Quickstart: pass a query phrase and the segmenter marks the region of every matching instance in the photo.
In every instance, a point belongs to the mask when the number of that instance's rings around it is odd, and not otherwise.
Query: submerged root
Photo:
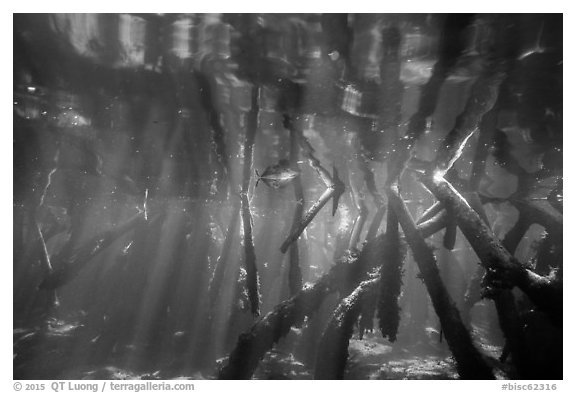
[[[425,176],[422,180],[427,187],[447,208],[454,212],[459,227],[478,256],[482,264],[487,269],[487,285],[502,289],[511,288],[516,285],[533,301],[535,305],[547,314],[556,325],[560,326],[562,318],[562,291],[558,281],[536,274],[517,261],[493,234],[491,230],[460,194],[445,180]]]
[[[400,320],[400,308],[398,302],[401,293],[403,269],[403,264],[406,256],[407,248],[404,240],[400,238],[399,233],[396,229],[395,231],[388,231],[384,237],[385,247],[388,253],[383,257],[381,271],[381,279],[378,303],[378,309],[379,327],[383,337],[387,337],[390,342],[396,341],[396,337]]]
[[[345,367],[348,357],[348,351],[349,341],[353,333],[353,329],[362,308],[363,300],[367,297],[372,296],[377,289],[379,278],[375,278],[363,282],[348,296],[340,302],[325,330],[319,345],[314,377],[316,379],[343,379]]]
[[[434,254],[417,229],[407,209],[396,188],[390,188],[388,194],[390,203],[396,214],[405,234],[407,242],[410,246],[435,310],[440,320],[442,328],[451,351],[455,358],[459,375],[464,379],[495,379],[492,371],[474,345],[469,332],[466,328],[455,305],[441,279]]]
[[[350,252],[346,258],[340,260],[314,284],[306,286],[291,298],[279,304],[269,313],[254,323],[251,329],[240,336],[235,347],[229,356],[228,362],[218,373],[218,379],[250,379],[254,372],[260,360],[274,345],[278,340],[289,332],[291,327],[300,324],[305,317],[309,317],[313,315],[328,295],[337,291],[343,296],[351,293],[366,276],[367,272],[378,265],[386,254],[384,236],[380,236],[372,241],[367,242],[360,253]],[[441,216],[416,227],[421,236],[425,238],[430,236],[442,229],[446,223]]]

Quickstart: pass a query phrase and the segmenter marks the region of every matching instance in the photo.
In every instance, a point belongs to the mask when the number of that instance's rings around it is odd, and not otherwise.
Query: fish
[[[271,188],[278,189],[285,187],[287,185],[301,173],[299,171],[292,168],[288,160],[282,159],[276,164],[266,167],[263,173],[259,174],[258,170],[255,171],[257,177],[256,188],[261,181]]]

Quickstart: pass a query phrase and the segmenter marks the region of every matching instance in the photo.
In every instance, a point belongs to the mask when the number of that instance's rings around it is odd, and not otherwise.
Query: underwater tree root
[[[315,369],[314,379],[343,379],[346,364],[348,357],[348,351],[349,341],[353,333],[354,324],[355,324],[361,311],[363,302],[367,297],[374,296],[378,287],[379,278],[375,278],[363,282],[348,296],[341,301],[335,310],[323,334],[319,345]]]
[[[221,171],[218,182],[222,188],[228,179],[230,170],[226,148],[225,137],[226,132],[220,121],[219,114],[216,107],[216,101],[213,95],[213,91],[215,90],[214,83],[209,76],[200,71],[195,73],[197,82],[200,88],[199,93],[201,105],[206,113],[209,123],[212,129],[212,139],[214,147],[214,151]],[[226,191],[219,188],[220,193]]]
[[[463,112],[457,117],[455,126],[449,133],[443,143],[440,145],[435,164],[435,171],[439,171],[444,174],[451,168],[455,161],[459,158],[466,143],[476,130],[483,117],[487,112],[491,111],[496,102],[501,85],[505,77],[505,73],[499,69],[499,65],[495,65],[477,80],[474,84],[465,108]]]
[[[301,289],[303,284],[299,253],[298,240],[295,240],[290,247],[288,278],[288,284],[291,296],[295,295]],[[300,176],[298,176],[293,180],[294,188],[294,193],[296,200],[296,206],[294,212],[293,221],[291,231],[294,231],[297,227],[302,218],[304,211],[304,206],[305,202],[302,182]],[[296,169],[299,156],[299,147],[297,131],[294,127],[289,128],[290,136],[290,162],[292,167]]]
[[[512,254],[513,254],[517,247],[527,231],[532,224],[530,220],[524,214],[520,214],[516,222],[512,228],[507,232],[502,241],[502,245]]]
[[[348,248],[352,248],[357,246],[360,239],[360,236],[364,227],[367,218],[369,213],[368,209],[366,206],[362,197],[357,197],[357,209],[360,213],[354,222],[353,227],[348,246]]]
[[[553,236],[547,232],[544,233],[539,241],[534,259],[534,268],[537,273],[544,274],[554,269],[562,267],[563,249],[562,238],[560,238]]]
[[[256,322],[249,331],[240,335],[234,349],[229,356],[228,363],[218,372],[218,379],[250,379],[257,367],[260,360],[274,345],[278,340],[289,332],[291,327],[301,323],[305,317],[309,315],[319,308],[325,296],[335,290],[333,283],[334,277],[329,273],[317,281],[314,285],[303,288],[298,294],[276,306],[274,310]]]
[[[301,133],[297,133],[299,143],[302,150],[303,154],[308,160],[310,164],[316,171],[321,180],[327,188],[319,198],[308,210],[300,222],[291,232],[281,246],[280,251],[284,254],[293,242],[295,242],[318,213],[329,200],[333,198],[332,216],[336,213],[339,200],[345,189],[344,183],[339,179],[337,170],[333,166],[333,175],[330,175],[328,171],[323,167],[318,159],[314,155],[314,150],[306,138]],[[287,129],[292,130],[296,130],[289,115],[284,115],[284,124]]]
[[[344,296],[353,291],[358,284],[371,268],[378,266],[384,253],[383,235],[374,240],[366,243],[359,255],[351,254],[351,261],[339,261],[331,269],[312,285],[306,286],[291,298],[279,304],[269,313],[254,323],[250,330],[240,335],[236,345],[229,356],[228,363],[219,370],[217,379],[250,379],[256,369],[261,358],[283,337],[289,332],[292,326],[300,324],[305,317],[311,317],[318,309],[328,294],[338,291]],[[422,237],[426,238],[441,230],[445,225],[444,215],[439,215],[417,227]]]
[[[253,86],[252,93],[252,106],[250,111],[247,116],[246,134],[244,144],[244,156],[243,175],[241,195],[241,212],[243,228],[243,240],[245,256],[246,280],[246,286],[252,314],[259,317],[260,310],[259,278],[256,263],[256,256],[253,239],[252,230],[252,219],[248,197],[249,185],[252,171],[253,151],[255,136],[258,125],[258,88]]]
[[[492,114],[491,112],[499,97],[500,88],[504,81],[511,63],[509,58],[505,56],[506,48],[506,40],[501,40],[492,48],[492,52],[487,57],[487,65],[481,74],[471,87],[471,91],[464,110],[459,114],[453,127],[440,145],[436,156],[435,163],[428,174],[443,177],[452,167],[454,163],[461,155],[466,143],[479,127],[485,115],[487,115],[484,126],[488,128]],[[506,22],[505,18],[494,16],[484,16],[487,22],[495,31]],[[482,160],[482,154],[478,158]]]
[[[398,226],[399,224],[395,212],[389,207],[387,230],[384,239],[388,253],[382,260],[381,275],[377,306],[378,310],[377,315],[382,336],[392,342],[396,341],[396,337],[400,320],[400,309],[398,301],[401,292],[403,269],[403,264],[406,257],[407,249],[405,241],[401,239]]]
[[[260,304],[259,285],[258,274],[256,264],[256,255],[252,235],[251,216],[248,198],[244,193],[241,197],[242,205],[242,210],[241,208],[244,237],[245,266],[246,270],[246,285],[251,311],[254,316],[259,316],[260,312],[259,310]]]
[[[493,299],[497,312],[499,324],[506,342],[501,360],[506,357],[509,352],[512,356],[512,361],[515,366],[519,376],[523,378],[529,378],[531,374],[525,344],[524,334],[514,296],[510,290],[506,289],[501,289],[488,294]],[[485,268],[480,264],[468,286],[465,298],[465,314],[468,319],[470,311],[476,302],[482,298],[482,281],[485,276]],[[512,229],[507,233],[502,242],[503,246],[513,255],[519,243],[530,225],[529,220],[526,220],[524,215],[520,215],[518,220]],[[473,193],[476,199],[466,198],[471,206],[480,216],[485,223],[489,224],[483,209],[476,208],[475,204],[480,204],[480,198],[477,193]]]
[[[551,235],[561,237],[563,232],[563,215],[558,211],[547,201],[531,201],[523,199],[518,200],[511,200],[512,205],[516,207],[521,217],[526,219],[531,224],[535,223],[544,227]]]
[[[432,75],[422,90],[418,110],[410,118],[406,135],[399,140],[394,148],[395,152],[391,156],[387,182],[390,184],[399,178],[410,158],[411,152],[417,140],[426,131],[426,121],[428,117],[432,116],[436,108],[441,87],[466,47],[465,30],[472,21],[472,17],[468,15],[449,16],[448,15],[444,24],[439,45],[439,58],[433,69]]]
[[[386,206],[384,202],[384,199],[377,189],[375,177],[374,173],[366,159],[360,151],[361,158],[359,160],[359,166],[364,176],[364,180],[367,188],[372,197],[374,203],[377,208],[376,212],[368,229],[366,240],[370,240],[376,237],[379,228],[386,212]]]
[[[456,243],[457,229],[457,225],[454,215],[448,212],[448,222],[443,239],[443,244],[444,248],[450,251],[454,249]]]
[[[392,187],[388,190],[389,202],[394,210],[403,229],[408,243],[413,252],[414,258],[419,268],[423,280],[432,301],[435,311],[439,318],[450,349],[456,361],[456,366],[461,379],[494,379],[494,375],[473,343],[472,339],[461,318],[459,312],[442,282],[434,254],[421,235],[410,216],[405,204],[399,195],[396,187]]]
[[[443,210],[444,210],[444,208],[441,203],[437,202],[435,202],[435,203],[422,213],[422,215],[417,219],[416,224],[419,224],[425,221],[430,219],[436,215]]]
[[[424,176],[421,180],[426,186],[446,208],[454,211],[459,227],[478,256],[482,264],[488,272],[487,283],[501,289],[517,286],[530,298],[535,305],[549,316],[555,325],[561,325],[562,315],[562,290],[558,280],[541,276],[528,269],[514,258],[492,234],[490,229],[480,217],[468,204],[456,190],[443,178]]]
[[[376,212],[371,222],[367,232],[366,237],[365,239],[368,241],[374,239],[376,236],[380,227],[382,221],[386,213],[387,209],[385,205],[384,205],[380,207],[379,207]]]
[[[323,193],[320,197],[308,210],[302,219],[296,227],[290,234],[281,246],[280,251],[283,253],[285,253],[293,242],[295,242],[310,223],[326,203],[332,198],[336,195],[337,191],[335,187],[328,187]]]
[[[281,253],[285,253],[293,242],[295,242],[310,223],[326,203],[332,198],[336,196],[339,192],[335,187],[328,187],[320,197],[309,209],[304,216],[302,220],[298,225],[295,230],[291,232],[287,239],[285,240],[280,249]]]

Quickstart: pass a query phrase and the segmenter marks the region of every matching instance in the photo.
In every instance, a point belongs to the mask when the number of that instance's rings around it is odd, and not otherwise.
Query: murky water
[[[308,379],[321,376],[368,379],[449,379],[469,376],[458,349],[466,347],[487,357],[481,362],[494,378],[562,378],[561,290],[562,284],[562,69],[562,15],[318,14],[18,14],[14,15],[14,379],[153,379],[238,377]],[[507,263],[523,275],[528,268],[545,281],[545,293],[532,292],[505,269]],[[450,183],[456,193],[429,210],[442,196],[424,178]],[[460,325],[471,345],[459,342],[447,323]],[[506,251],[488,258],[485,249],[501,243]],[[239,336],[253,327],[251,341],[237,346]],[[394,186],[399,185],[400,204],[394,204]],[[448,202],[466,199],[459,211]],[[409,237],[417,223],[420,238]],[[494,268],[491,277],[481,266]]]

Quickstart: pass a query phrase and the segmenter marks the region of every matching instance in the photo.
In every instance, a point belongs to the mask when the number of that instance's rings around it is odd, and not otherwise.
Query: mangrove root
[[[324,332],[319,345],[315,370],[314,379],[343,379],[345,367],[348,357],[348,351],[349,341],[353,333],[353,329],[361,310],[364,299],[372,294],[376,291],[379,280],[377,277],[363,282],[348,296],[342,300],[335,310]]]
[[[502,289],[517,286],[544,312],[549,315],[553,322],[558,325],[562,317],[562,292],[558,280],[536,274],[514,259],[493,234],[488,226],[455,189],[444,179],[437,176],[430,177],[426,176],[421,179],[426,186],[446,208],[453,211],[462,232],[469,242],[487,271],[487,282],[492,286]]]
[[[245,266],[247,275],[246,280],[247,291],[250,303],[251,311],[254,316],[259,316],[260,312],[259,308],[260,306],[259,283],[255,252],[252,233],[252,218],[248,198],[248,194],[250,179],[252,172],[253,150],[256,132],[258,125],[258,88],[254,87],[252,90],[252,107],[250,111],[247,115],[247,122],[246,135],[244,143],[244,156],[243,177],[241,195],[241,212],[243,228],[243,240],[245,256]]]
[[[301,133],[297,133],[299,142],[303,153],[307,158],[310,164],[317,172],[321,180],[327,188],[315,203],[311,206],[295,229],[294,228],[281,246],[280,251],[285,254],[291,244],[298,239],[301,234],[327,202],[333,197],[333,205],[332,214],[334,215],[337,209],[339,200],[345,189],[344,183],[339,179],[337,170],[334,166],[332,177],[327,170],[323,167],[318,159],[314,155],[314,150],[306,138]],[[296,130],[289,115],[284,115],[284,126],[290,130]]]
[[[410,246],[435,310],[440,320],[442,328],[451,351],[456,361],[456,366],[461,379],[494,379],[494,375],[473,343],[471,336],[461,319],[459,312],[442,282],[434,254],[418,231],[408,211],[404,202],[399,195],[396,187],[391,187],[388,192],[389,202],[393,208],[404,231],[407,241]]]
[[[383,337],[387,337],[390,342],[395,342],[400,319],[400,308],[398,304],[402,284],[403,266],[407,250],[404,240],[400,238],[397,219],[393,210],[389,209],[388,229],[384,237],[387,253],[382,260],[380,286],[378,302],[378,311],[379,327]]]
[[[294,296],[278,305],[269,313],[254,323],[251,329],[240,336],[235,347],[229,356],[228,363],[218,372],[218,379],[250,379],[254,372],[260,360],[274,345],[279,339],[287,334],[292,326],[300,324],[305,317],[310,317],[320,306],[327,295],[336,291],[345,296],[353,291],[369,270],[377,266],[385,254],[383,236],[379,237],[365,244],[360,254],[350,253],[347,259],[340,260],[314,284],[306,286]],[[446,222],[439,216],[417,227],[422,237],[426,238],[441,230]]]

